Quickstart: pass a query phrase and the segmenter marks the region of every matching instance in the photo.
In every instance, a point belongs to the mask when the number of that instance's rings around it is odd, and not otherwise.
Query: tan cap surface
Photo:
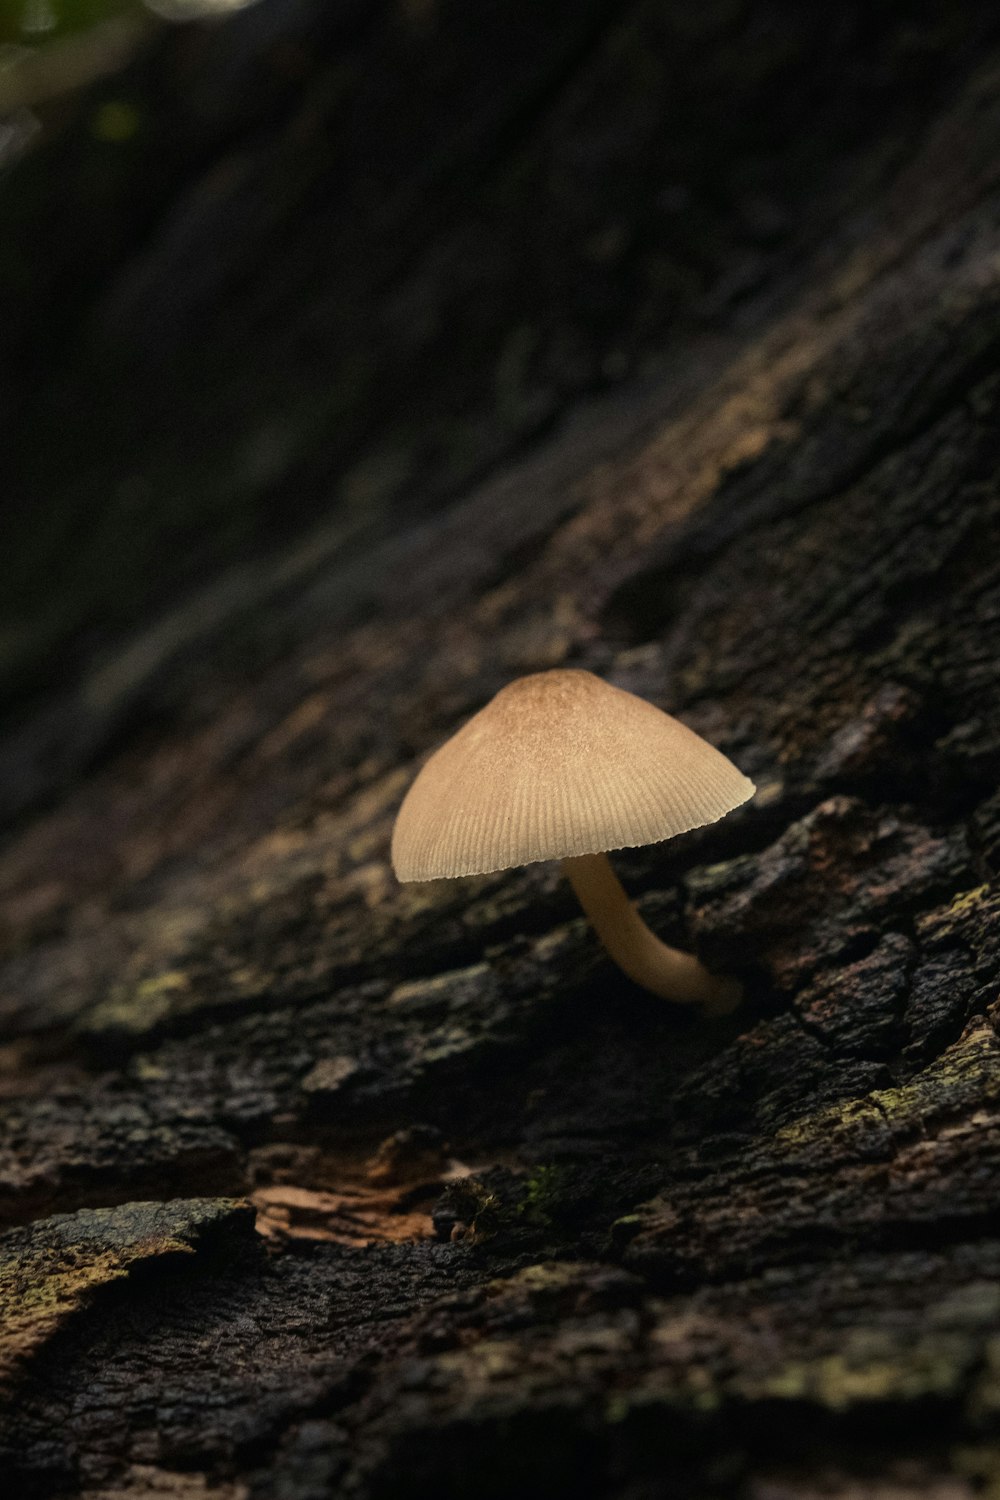
[[[644,700],[581,670],[554,670],[523,677],[506,686],[427,761],[403,801],[392,836],[392,862],[401,882],[486,873],[528,863],[657,842],[717,820],[753,795],[755,787],[729,760],[690,729]]]

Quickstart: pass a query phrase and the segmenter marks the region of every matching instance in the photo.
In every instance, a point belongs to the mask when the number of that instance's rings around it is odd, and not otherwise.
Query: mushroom
[[[666,945],[651,932],[628,899],[607,858],[605,851],[654,843],[716,821],[752,796],[756,787],[728,759],[688,727],[646,701],[583,670],[557,669],[529,675],[511,682],[431,756],[413,782],[399,810],[392,837],[392,863],[400,882],[483,874],[541,860],[558,859],[598,937],[612,958],[636,983],[662,997],[684,1003],[702,1003],[715,1013],[732,1009],[742,990],[737,981],[711,975],[697,958]]]

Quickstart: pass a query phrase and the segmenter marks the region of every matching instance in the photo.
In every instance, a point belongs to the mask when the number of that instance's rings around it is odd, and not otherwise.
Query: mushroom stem
[[[735,980],[712,976],[697,958],[666,945],[651,932],[627,896],[604,853],[563,858],[562,866],[598,938],[618,966],[638,985],[666,999],[682,1003],[700,1003],[719,1015],[735,1008],[742,996],[742,986]]]

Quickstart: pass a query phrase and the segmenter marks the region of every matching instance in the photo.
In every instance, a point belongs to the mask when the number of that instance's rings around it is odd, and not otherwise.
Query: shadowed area
[[[0,1268],[2,1463],[21,1496],[227,1500],[480,1496],[628,1500],[974,1500],[1000,1485],[1000,891],[1000,452],[996,424],[1000,322],[1000,54],[987,11],[930,5],[818,15],[787,5],[525,7],[369,6],[264,0],[218,28],[156,28],[127,69],[74,101],[0,180],[4,409],[17,462],[5,659],[12,704],[0,744],[7,826],[0,852]],[[741,1010],[710,1021],[638,991],[601,954],[555,865],[404,887],[392,878],[389,835],[402,797],[426,757],[514,676],[556,667],[585,668],[679,716],[756,782],[756,797],[714,825],[615,858],[652,930],[746,985]],[[106,90],[140,101],[142,125],[113,162],[87,124]],[[43,188],[98,172],[101,229]]]

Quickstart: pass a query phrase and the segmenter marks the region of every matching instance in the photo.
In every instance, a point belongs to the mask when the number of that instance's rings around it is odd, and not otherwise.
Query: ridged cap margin
[[[399,881],[408,882],[481,874],[539,861],[655,843],[719,819],[752,797],[756,787],[722,754],[684,724],[640,698],[580,669],[556,669],[526,676],[507,685],[430,757],[412,784],[398,813],[392,839],[392,862]]]

